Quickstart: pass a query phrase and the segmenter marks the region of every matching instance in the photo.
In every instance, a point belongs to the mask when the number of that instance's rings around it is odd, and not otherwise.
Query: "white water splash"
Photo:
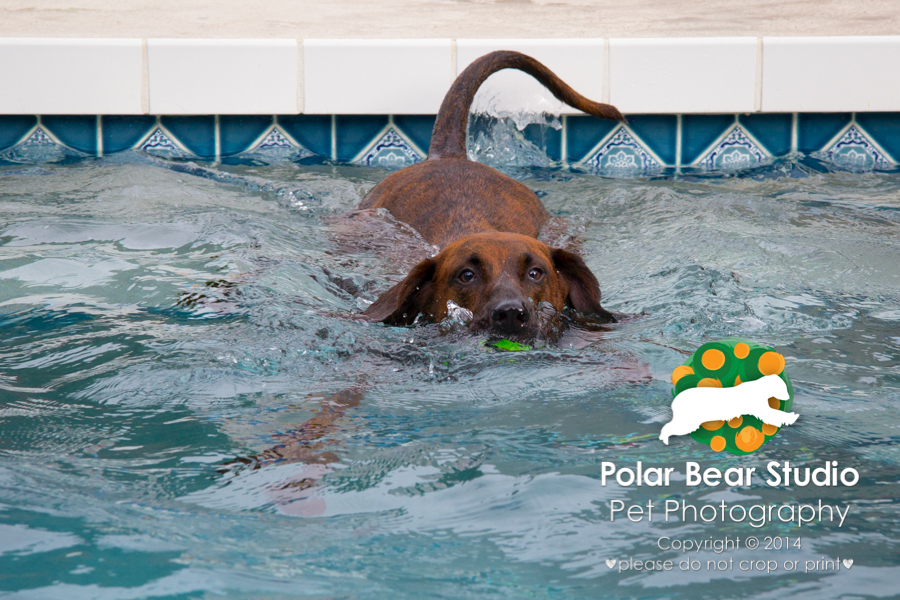
[[[541,121],[542,115],[531,115],[533,123],[542,125],[541,138],[538,144],[528,138],[513,118],[497,118],[487,115],[470,115],[468,131],[468,158],[495,167],[548,167],[553,165],[553,161],[546,152],[546,140],[543,139],[549,125],[546,121]]]
[[[465,324],[469,323],[473,317],[473,312],[460,306],[451,300],[447,300],[447,306],[448,316],[449,318]]]
[[[560,116],[566,109],[567,105],[557,99],[542,85],[527,74],[510,70],[506,70],[491,75],[482,85],[474,97],[470,112],[500,119],[511,119],[520,132],[529,124],[547,124],[557,129],[561,129]]]

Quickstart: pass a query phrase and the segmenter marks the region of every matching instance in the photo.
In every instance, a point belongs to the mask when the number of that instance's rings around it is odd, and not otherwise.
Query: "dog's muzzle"
[[[506,335],[515,335],[525,333],[529,328],[529,323],[531,320],[530,312],[522,301],[515,300],[509,300],[496,305],[491,311],[490,323],[492,331],[499,334]]]

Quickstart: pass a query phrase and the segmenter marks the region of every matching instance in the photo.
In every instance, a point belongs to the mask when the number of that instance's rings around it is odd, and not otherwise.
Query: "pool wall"
[[[523,74],[507,72],[493,76],[486,85],[493,112],[503,114],[525,109],[561,113],[560,128],[530,124],[522,134],[555,161],[602,170],[702,169],[712,170],[748,167],[799,151],[854,168],[893,168],[900,160],[900,36],[864,37],[759,37],[628,39],[490,40],[457,39],[375,40],[0,39],[0,161],[18,163],[69,155],[101,156],[129,149],[189,158],[222,159],[232,156],[276,152],[297,157],[315,155],[345,162],[396,167],[425,158],[436,111],[453,78],[478,56],[495,49],[517,49],[540,59],[583,95],[617,105],[629,118],[626,126],[571,112]]]

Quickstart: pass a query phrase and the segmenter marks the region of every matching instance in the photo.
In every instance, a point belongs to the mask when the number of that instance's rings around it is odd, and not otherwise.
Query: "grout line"
[[[798,153],[798,112],[792,113],[791,138],[791,153]]]
[[[455,80],[457,76],[457,39],[451,39],[451,82]]]
[[[682,137],[683,133],[682,126],[682,115],[678,114],[676,117],[676,148],[675,163],[676,173],[680,173],[682,161]]]
[[[219,163],[221,156],[221,149],[220,126],[220,119],[219,115],[214,115],[214,135],[215,161]]]
[[[297,114],[303,114],[305,108],[304,83],[303,43],[303,39],[297,39],[297,59],[298,63],[297,74]]]
[[[762,87],[763,61],[763,38],[758,36],[757,41],[756,77],[755,94],[755,112],[762,112],[762,95],[763,91]]]
[[[148,39],[142,39],[142,78],[141,101],[141,106],[142,114],[150,114],[150,100],[149,77]]]
[[[610,79],[611,81],[610,72],[610,38],[604,38],[604,53],[603,76],[603,95],[602,102],[605,104],[610,104]]]
[[[336,115],[332,114],[331,117],[331,157],[333,161],[337,161],[337,151],[336,128]]]
[[[561,115],[561,121],[562,125],[561,134],[561,161],[564,167],[569,167],[568,159],[567,140],[567,115]]]
[[[103,157],[103,149],[102,126],[102,116],[97,114],[96,119],[96,135],[97,155],[98,159]]]

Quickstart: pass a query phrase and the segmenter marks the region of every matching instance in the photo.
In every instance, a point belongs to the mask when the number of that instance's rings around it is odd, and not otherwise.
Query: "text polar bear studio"
[[[773,397],[782,400],[788,400],[790,396],[785,382],[777,375],[768,375],[754,381],[744,382],[737,386],[728,388],[700,387],[687,389],[678,394],[672,402],[672,420],[663,427],[659,438],[667,445],[670,436],[690,434],[707,421],[728,420],[744,415],[752,415],[764,422],[778,427],[793,424],[799,416],[795,413],[787,413],[769,406],[768,399]]]

